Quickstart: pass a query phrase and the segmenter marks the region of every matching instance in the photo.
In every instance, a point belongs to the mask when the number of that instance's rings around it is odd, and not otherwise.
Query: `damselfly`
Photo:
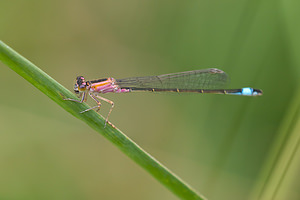
[[[105,126],[108,121],[108,119],[115,104],[110,100],[98,95],[100,93],[104,94],[107,93],[123,93],[139,91],[160,92],[196,93],[202,93],[223,94],[247,96],[258,96],[262,95],[262,90],[248,87],[237,89],[222,89],[229,79],[227,75],[224,71],[215,68],[207,69],[190,71],[154,76],[136,77],[121,79],[108,78],[86,81],[83,76],[77,76],[74,90],[81,98],[81,100],[67,98],[66,100],[82,103],[86,101],[87,93],[98,105],[82,111],[81,113],[97,108],[97,113],[100,109],[102,103],[98,100],[102,100],[112,105],[107,116]]]

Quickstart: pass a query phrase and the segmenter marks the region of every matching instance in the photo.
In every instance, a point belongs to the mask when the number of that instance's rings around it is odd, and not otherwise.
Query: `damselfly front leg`
[[[62,100],[65,100],[72,101],[80,103],[82,103],[86,101],[86,96],[85,91],[84,93],[80,93],[80,96],[78,97],[81,97],[81,100],[79,100],[68,98]]]

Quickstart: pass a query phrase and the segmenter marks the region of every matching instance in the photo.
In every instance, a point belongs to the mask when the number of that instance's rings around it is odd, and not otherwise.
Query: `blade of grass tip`
[[[91,111],[80,114],[80,111],[90,108],[84,103],[80,104],[72,101],[65,101],[62,99],[69,98],[76,99],[76,96],[53,79],[39,68],[23,57],[0,40],[0,60],[10,68],[24,78],[59,105],[74,116],[82,120],[83,121],[96,131],[104,136],[118,147],[122,151],[133,160],[142,167],[175,194],[182,199],[200,199],[198,200],[206,199],[201,195],[197,194],[192,188],[159,162],[146,152],[118,129],[111,124],[108,124],[104,130],[104,125],[105,121],[103,117],[98,114],[94,111]]]

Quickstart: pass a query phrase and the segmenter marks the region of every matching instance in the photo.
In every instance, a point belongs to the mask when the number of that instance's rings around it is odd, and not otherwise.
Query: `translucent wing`
[[[116,82],[121,88],[151,88],[172,89],[176,88],[181,89],[215,89],[223,87],[227,82],[228,78],[227,74],[223,71],[215,68],[210,69],[198,70],[182,72],[162,75],[156,76],[134,77],[133,78],[117,79]]]

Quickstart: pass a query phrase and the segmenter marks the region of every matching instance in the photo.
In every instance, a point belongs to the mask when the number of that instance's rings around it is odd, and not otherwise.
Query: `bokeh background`
[[[33,0],[0,0],[0,39],[34,63],[63,85],[72,90],[76,75],[83,75],[89,79],[109,77],[119,78],[152,75],[215,67],[225,70],[231,77],[230,89],[248,86],[263,89],[264,95],[260,97],[247,97],[216,95],[135,93],[131,94],[108,94],[104,96],[116,102],[110,121],[151,154],[202,194],[211,199],[300,199],[299,184],[299,99],[300,51],[299,0],[229,0],[225,1],[211,0],[180,1],[176,0],[129,0],[125,1],[117,0],[58,0],[49,1]],[[65,111],[7,67],[1,63],[0,131],[0,199],[107,199],[145,199],[178,199],[174,195],[104,138]],[[104,105],[101,114],[106,115],[110,105]]]

